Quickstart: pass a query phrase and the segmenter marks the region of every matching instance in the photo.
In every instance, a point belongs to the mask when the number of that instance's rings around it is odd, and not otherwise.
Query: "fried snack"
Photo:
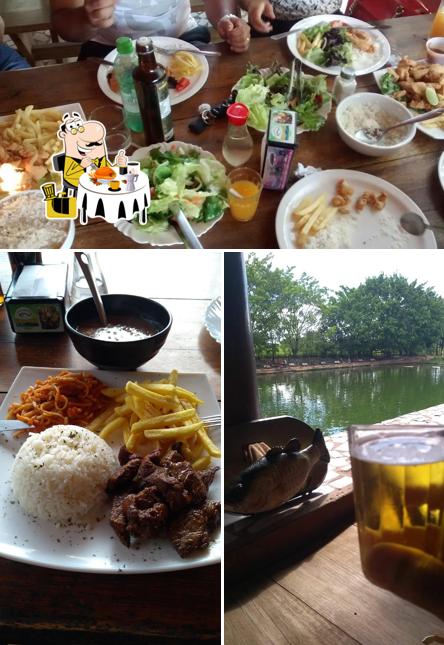
[[[110,408],[109,400],[102,393],[104,386],[101,381],[90,375],[82,373],[72,373],[68,371],[63,371],[56,375],[48,377],[44,380],[37,380],[35,384],[22,393],[20,403],[14,403],[9,407],[7,419],[16,419],[34,427],[29,432],[40,432],[53,425],[60,424],[71,424],[86,427],[99,415],[103,416],[105,408]],[[27,433],[29,429],[22,429],[15,434],[19,435]]]
[[[196,470],[205,469],[211,462],[211,457],[221,457],[220,450],[209,437],[204,423],[198,415],[197,408],[202,402],[194,393],[177,385],[177,371],[173,370],[167,379],[154,382],[149,381],[137,382],[129,381],[124,388],[104,388],[103,393],[120,405],[113,405],[111,414],[106,410],[90,423],[89,429],[99,433],[103,439],[108,440],[117,432],[121,435],[127,449],[140,455],[145,455],[159,449],[164,455],[174,443],[181,441],[181,452]]]
[[[406,56],[401,59],[396,68],[389,68],[388,72],[401,89],[390,94],[395,99],[405,102],[408,107],[417,110],[423,110],[427,111],[435,108],[444,106],[444,66],[439,64],[432,64],[422,61],[415,61]]]
[[[178,51],[172,55],[168,65],[168,75],[178,80],[182,78],[190,78],[199,72],[202,67],[196,56],[188,52],[182,52]]]
[[[316,198],[307,198],[297,206],[293,212],[292,216],[295,221],[295,228],[298,233],[298,246],[302,247],[305,246],[308,236],[314,235],[324,228],[331,220],[337,212],[337,207],[328,207],[326,196],[327,195],[323,194]]]
[[[16,110],[15,114],[0,122],[0,164],[10,163],[23,172],[20,189],[24,190],[38,186],[38,182],[51,170],[51,155],[62,150],[62,143],[57,137],[57,131],[62,120],[62,116],[59,110],[53,108],[45,109],[36,109],[31,105],[23,109]]]

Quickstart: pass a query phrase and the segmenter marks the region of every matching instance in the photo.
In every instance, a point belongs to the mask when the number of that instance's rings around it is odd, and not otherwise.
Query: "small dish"
[[[346,129],[344,125],[344,119],[348,109],[356,106],[369,105],[374,108],[381,109],[397,121],[401,121],[411,117],[410,111],[403,105],[391,97],[374,93],[367,92],[355,94],[341,101],[337,107],[336,114],[336,121],[340,137],[350,148],[361,154],[371,156],[388,156],[398,151],[412,141],[416,133],[416,124],[404,126],[407,130],[406,136],[397,143],[390,145],[382,145],[382,143],[370,144],[359,140]],[[382,128],[385,124],[380,124]]]
[[[444,37],[436,37],[428,39],[426,43],[427,57],[428,61],[432,63],[439,64],[444,64]]]
[[[139,340],[116,342],[98,339],[78,331],[79,325],[97,317],[95,306],[92,298],[87,298],[76,303],[67,312],[65,318],[66,329],[76,350],[85,358],[93,364],[102,369],[135,369],[153,358],[164,344],[171,328],[172,322],[172,317],[168,310],[156,301],[133,295],[111,294],[102,296],[106,313],[118,315],[123,313],[131,314],[147,322],[158,331],[152,335]]]

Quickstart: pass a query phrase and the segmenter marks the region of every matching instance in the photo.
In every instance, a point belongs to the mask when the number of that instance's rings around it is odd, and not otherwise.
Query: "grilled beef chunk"
[[[138,471],[142,460],[139,457],[131,459],[117,470],[109,479],[107,484],[106,491],[109,495],[113,495],[128,488],[133,481],[133,479]]]
[[[207,501],[201,507],[193,508],[183,511],[175,518],[170,523],[168,527],[168,535],[179,554],[184,557],[198,549],[207,548],[210,542],[210,535],[220,523],[220,503]]]
[[[131,538],[142,539],[156,536],[166,527],[171,540],[182,557],[196,549],[208,547],[211,533],[220,522],[220,504],[206,501],[207,494],[217,468],[211,468],[201,472],[194,471],[190,463],[184,459],[179,451],[181,443],[177,443],[161,458],[161,451],[155,451],[143,459],[123,448],[119,451],[119,461],[122,465],[108,481],[107,492],[113,499],[110,522],[122,543],[128,547],[131,545]]]

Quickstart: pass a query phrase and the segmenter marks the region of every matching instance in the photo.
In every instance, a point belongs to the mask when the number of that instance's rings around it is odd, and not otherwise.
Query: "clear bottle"
[[[357,87],[357,83],[355,74],[353,70],[348,68],[342,68],[340,74],[335,79],[332,92],[335,103],[339,104],[342,100],[355,93]]]
[[[148,145],[165,141],[170,141],[174,139],[174,134],[166,69],[156,61],[152,39],[145,37],[139,37],[136,42],[136,51],[138,55],[139,62],[133,73],[138,100],[144,128],[145,140]]]
[[[247,106],[241,103],[234,103],[227,109],[228,127],[223,143],[222,152],[224,158],[231,166],[236,167],[244,165],[250,158],[253,152],[254,144],[246,123],[249,115],[249,110]]]
[[[119,85],[120,92],[122,99],[124,114],[124,120],[127,127],[134,132],[143,132],[143,125],[136,93],[133,76],[133,71],[137,65],[138,60],[131,38],[123,36],[116,39],[117,55],[114,65],[114,71],[116,79]]]

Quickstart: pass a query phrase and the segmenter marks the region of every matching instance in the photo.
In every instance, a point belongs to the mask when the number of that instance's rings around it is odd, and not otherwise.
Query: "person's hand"
[[[375,584],[394,593],[399,596],[433,613],[444,621],[444,605],[442,591],[444,587],[444,563],[436,558],[417,549],[390,543],[380,543],[370,548],[365,563],[365,571],[368,578]]]
[[[84,7],[89,24],[94,28],[101,29],[110,27],[114,22],[114,11],[116,0],[85,0]]]
[[[240,18],[233,15],[234,16],[225,16],[218,21],[217,26],[217,30],[220,36],[229,44],[232,51],[236,53],[240,53],[245,51],[248,49],[250,41],[250,28],[248,24]]]
[[[123,149],[122,149],[118,151],[118,153],[115,158],[114,164],[123,167],[127,165],[128,159]]]
[[[257,31],[267,33],[272,30],[272,24],[267,20],[263,20],[263,16],[270,19],[275,19],[275,16],[272,4],[269,0],[250,0],[247,7],[248,13],[248,20],[251,26]]]
[[[94,159],[87,156],[85,157],[84,157],[80,163],[80,165],[82,168],[86,168],[92,164]]]

